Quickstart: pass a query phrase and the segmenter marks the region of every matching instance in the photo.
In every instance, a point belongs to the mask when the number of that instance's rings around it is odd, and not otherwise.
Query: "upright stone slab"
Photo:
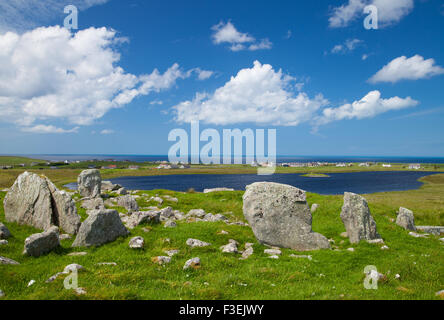
[[[100,171],[96,169],[89,169],[81,172],[77,180],[78,184],[78,188],[79,194],[83,197],[87,197],[92,198],[99,197],[101,193],[101,178]]]
[[[396,224],[407,230],[413,231],[417,231],[416,230],[414,219],[414,215],[412,211],[408,209],[401,207],[400,208],[397,216],[396,223]]]
[[[331,248],[327,238],[320,234],[312,231],[312,217],[306,201],[306,195],[305,191],[299,189],[288,185],[268,182],[259,182],[247,186],[246,191],[243,197],[243,212],[256,237],[260,243],[268,245],[304,251]]]
[[[377,231],[376,223],[371,215],[367,202],[362,196],[352,193],[346,192],[344,195],[344,202],[340,216],[344,224],[348,236],[351,243],[358,243],[362,240],[372,240],[381,238]]]
[[[122,222],[117,211],[115,210],[100,209],[91,212],[89,216],[81,225],[76,238],[72,246],[77,247],[99,246],[106,243],[111,242],[122,236],[127,236],[129,233]]]

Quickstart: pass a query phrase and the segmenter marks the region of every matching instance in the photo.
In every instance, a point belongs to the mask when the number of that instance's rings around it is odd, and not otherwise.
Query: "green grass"
[[[331,176],[325,174],[319,173],[310,173],[302,175],[304,177],[321,178],[327,178]]]
[[[327,250],[309,252],[313,257],[312,261],[289,257],[290,253],[300,254],[286,248],[279,260],[269,259],[263,252],[266,247],[258,243],[249,227],[204,222],[192,223],[178,222],[178,228],[167,229],[160,225],[151,225],[152,231],[147,233],[142,230],[143,225],[133,229],[130,236],[97,248],[71,248],[72,239],[63,241],[60,250],[38,258],[26,257],[22,255],[24,239],[31,234],[39,231],[29,227],[5,222],[3,209],[0,205],[0,220],[5,223],[13,235],[9,240],[9,245],[0,247],[0,255],[19,261],[20,265],[0,266],[0,288],[6,295],[3,299],[329,299],[440,299],[434,294],[444,288],[444,247],[436,237],[425,239],[414,238],[390,221],[395,215],[396,208],[388,201],[370,201],[370,208],[377,223],[378,230],[391,250],[381,250],[380,246],[363,243],[352,245],[339,234],[345,230],[339,215],[342,204],[342,196],[322,196],[308,193],[308,204],[317,203],[321,205],[313,215],[313,229],[334,240],[334,247],[341,251]],[[201,208],[213,213],[224,213],[233,221],[244,221],[242,210],[242,192],[196,193],[184,193],[161,190],[140,193],[163,195],[167,194],[179,198],[179,203],[165,201],[163,207],[168,205],[185,212],[190,209]],[[79,272],[79,285],[88,291],[85,296],[77,296],[70,290],[63,289],[63,276],[52,283],[44,283],[50,276],[63,270],[70,263],[79,263],[87,270]],[[239,260],[240,254],[222,254],[219,247],[228,243],[229,238],[238,240],[241,250],[246,242],[254,242],[254,254],[247,260]],[[376,265],[378,271],[387,275],[387,279],[380,282],[377,290],[367,290],[363,288],[364,267],[368,265]],[[160,255],[165,255],[164,250],[179,249],[180,253],[172,258],[172,262],[165,266],[159,266],[151,262],[151,258]],[[132,236],[142,236],[145,240],[145,248],[142,252],[129,249],[128,241]],[[195,238],[212,243],[211,247],[191,249],[184,244],[188,238]],[[183,271],[184,262],[193,257],[201,257],[202,268]],[[74,251],[88,251],[88,256],[70,257],[66,255]],[[440,178],[435,186],[430,188],[429,192],[443,191]],[[98,262],[116,262],[118,266],[97,266]],[[139,206],[156,205],[140,199]],[[27,284],[32,279],[37,281],[28,289]],[[229,235],[217,235],[222,230],[228,231]],[[393,278],[398,272],[401,276],[400,281]],[[6,195],[0,191],[0,202]],[[355,247],[355,252],[346,251],[350,247]],[[435,177],[424,186],[432,185]],[[84,219],[86,213],[80,212]]]
[[[47,161],[41,160],[28,158],[26,157],[6,156],[0,156],[0,165],[7,165],[5,166],[17,165],[22,164],[29,165],[32,163],[44,163]]]

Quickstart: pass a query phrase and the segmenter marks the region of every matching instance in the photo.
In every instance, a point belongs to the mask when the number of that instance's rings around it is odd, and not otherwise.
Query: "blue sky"
[[[202,128],[228,129],[239,128],[277,128],[277,154],[285,155],[444,156],[444,50],[443,46],[444,14],[443,2],[438,0],[248,1],[141,1],[134,0],[46,1],[37,5],[14,0],[0,6],[0,154],[84,153],[101,154],[166,154],[173,143],[168,141],[168,133],[176,127],[188,130],[190,117],[198,117]],[[79,7],[78,30],[63,30],[63,5],[72,3]],[[365,30],[363,9],[367,4],[378,7],[378,30]]]

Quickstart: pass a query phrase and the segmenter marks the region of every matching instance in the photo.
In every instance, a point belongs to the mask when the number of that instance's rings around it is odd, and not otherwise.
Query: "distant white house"
[[[367,162],[363,163],[360,163],[359,166],[362,167],[370,167],[370,164]]]
[[[410,169],[416,170],[421,169],[421,165],[419,164],[410,164],[409,166],[409,170]]]
[[[382,164],[382,167],[390,168],[393,166],[390,164]]]
[[[344,163],[338,163],[337,162],[336,167],[345,167],[348,166]]]

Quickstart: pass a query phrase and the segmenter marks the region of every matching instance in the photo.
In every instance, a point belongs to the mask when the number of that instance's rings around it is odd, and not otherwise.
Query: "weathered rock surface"
[[[1,256],[0,257],[0,265],[16,265],[20,264],[18,262],[8,258]]]
[[[8,245],[9,242],[6,240],[0,240],[0,246],[7,245]]]
[[[381,238],[377,231],[376,223],[371,215],[367,202],[362,196],[352,193],[345,192],[344,197],[344,202],[340,216],[343,222],[347,232],[347,234],[351,243],[358,243],[362,240],[372,240]]]
[[[0,239],[8,239],[11,235],[11,234],[8,228],[2,223],[0,223]]]
[[[123,187],[119,189],[118,188],[117,193],[120,195],[127,195],[128,193],[128,191]]]
[[[165,221],[170,220],[170,219],[175,217],[175,215],[172,208],[171,207],[167,207],[160,210],[160,221]]]
[[[58,227],[54,226],[42,233],[34,234],[25,239],[24,249],[23,253],[32,256],[37,257],[50,252],[60,246],[59,233]]]
[[[114,241],[119,237],[127,236],[129,232],[125,227],[122,222],[117,211],[105,209],[93,211],[85,221],[81,225],[76,238],[72,246],[77,247],[99,246],[106,243]]]
[[[331,248],[327,238],[320,234],[312,231],[312,219],[310,210],[307,204],[305,191],[299,189],[288,185],[266,182],[254,183],[246,187],[246,191],[243,197],[243,212],[256,237],[260,243],[273,246],[295,249],[301,251],[323,249]]]
[[[99,197],[101,193],[101,185],[102,183],[101,178],[100,171],[96,169],[89,169],[81,172],[77,179],[78,187],[79,194],[83,197],[87,197],[92,198]]]
[[[319,208],[319,205],[315,203],[315,204],[312,205],[310,210],[312,214],[313,213]]]
[[[101,197],[98,197],[94,198],[89,198],[82,201],[81,207],[87,210],[97,210],[105,208],[105,204],[103,199]]]
[[[224,253],[238,253],[238,246],[239,244],[236,240],[230,239],[228,244],[220,247],[220,250]]]
[[[114,184],[110,181],[102,181],[101,184],[101,191],[115,191],[120,189],[121,187],[120,185],[116,184]]]
[[[416,226],[416,229],[423,232],[429,233],[435,235],[437,235],[444,234],[444,226]]]
[[[242,253],[242,257],[239,259],[243,260],[248,259],[254,252],[253,243],[246,243],[245,245],[245,249]]]
[[[412,211],[402,207],[400,207],[399,210],[396,221],[396,224],[407,230],[414,231],[416,231],[416,229],[414,221],[414,215]]]
[[[152,260],[154,263],[161,265],[167,264],[171,262],[171,257],[169,256],[156,256],[158,257],[153,257]]]
[[[193,209],[188,212],[187,217],[192,217],[201,218],[205,218],[203,217],[207,214],[206,213],[203,209]]]
[[[132,238],[129,243],[129,247],[133,249],[143,249],[145,244],[144,238],[137,236]]]
[[[265,254],[272,255],[280,255],[282,254],[281,250],[277,249],[265,249],[264,252]]]
[[[75,204],[70,195],[63,191],[59,191],[51,181],[45,177],[33,173],[25,172],[17,178],[4,200],[5,216],[7,221],[29,225],[39,229],[46,230],[55,225],[60,227],[68,233],[75,234],[80,226],[80,216],[78,216]]]
[[[160,211],[158,211],[152,210],[154,211],[149,211],[133,212],[126,222],[126,226],[130,229],[132,229],[139,225],[146,223],[158,223],[160,218]]]
[[[201,261],[199,257],[197,257],[187,260],[183,268],[185,270],[189,268],[199,268],[201,264]]]
[[[167,220],[164,225],[165,228],[173,228],[177,227],[177,225],[175,221],[171,220]]]
[[[125,195],[117,198],[117,205],[121,207],[123,207],[130,212],[134,212],[139,210],[139,207],[134,196],[130,195]]]
[[[209,246],[212,244],[199,240],[189,238],[186,242],[186,244],[192,248],[199,247],[204,247]]]

